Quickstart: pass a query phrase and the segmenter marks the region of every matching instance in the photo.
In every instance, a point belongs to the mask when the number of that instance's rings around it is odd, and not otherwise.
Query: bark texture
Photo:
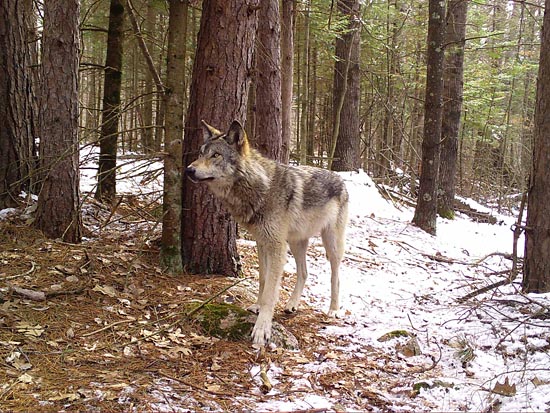
[[[338,0],[338,7],[340,12],[349,18],[348,32],[336,40],[336,59],[334,74],[334,100],[333,105],[335,122],[338,126],[338,132],[335,144],[334,157],[332,164],[332,170],[339,171],[354,170],[360,168],[360,121],[359,117],[360,95],[360,69],[359,65],[360,49],[359,22],[360,4],[358,0]]]
[[[79,56],[79,0],[50,0],[44,3],[44,23],[42,45],[42,80],[40,112],[41,139],[40,146],[40,166],[46,173],[38,201],[35,224],[49,238],[62,238],[65,242],[80,243],[82,230],[80,208],[78,138],[78,78]]]
[[[258,0],[204,0],[191,86],[190,101],[185,124],[185,135],[183,149],[183,166],[189,165],[195,159],[203,142],[201,119],[224,131],[235,118],[244,123],[246,116],[246,108],[257,23]],[[197,185],[184,178],[183,184],[182,239],[182,252],[183,262],[186,270],[193,273],[221,274],[231,276],[237,275],[240,269],[239,258],[236,247],[236,237],[237,227],[230,215],[212,195],[204,185]]]
[[[458,146],[458,141],[461,119],[463,95],[464,54],[467,8],[468,0],[450,0],[448,4],[445,48],[444,69],[443,110],[441,144],[441,155],[439,177],[438,212],[440,216],[450,219],[454,217],[454,204]]]
[[[546,0],[541,40],[541,46],[537,86],[534,129],[534,143],[533,164],[528,199],[523,287],[524,291],[530,293],[543,293],[550,292],[550,167],[550,30],[550,0]]]
[[[282,0],[281,21],[281,97],[282,121],[282,136],[280,160],[284,163],[288,163],[290,158],[290,150],[292,131],[292,111],[293,89],[294,51],[294,33],[295,11],[295,0]]]
[[[121,0],[111,0],[110,5],[108,34],[107,39],[107,51],[105,65],[105,69],[101,132],[100,139],[100,152],[98,172],[98,181],[95,198],[106,203],[113,203],[116,193],[116,170],[117,156],[118,126],[120,114],[120,98],[122,71],[123,41],[124,6]]]
[[[164,270],[172,274],[177,274],[183,271],[181,251],[181,210],[182,194],[181,190],[182,164],[183,117],[184,99],[185,50],[188,5],[187,1],[175,0],[170,0],[169,5],[168,47],[166,87],[165,95],[166,103],[165,132],[164,184],[163,203],[163,225],[162,232],[161,265]]]
[[[36,163],[36,150],[34,141],[38,116],[31,65],[34,63],[32,50],[35,46],[33,32],[28,16],[32,14],[32,5],[28,1],[16,0],[5,0],[0,3],[0,69],[0,144],[0,209],[17,206],[17,198],[22,190],[33,191],[33,174]]]
[[[425,103],[424,134],[422,144],[422,158],[420,180],[420,185],[415,213],[412,222],[425,231],[431,234],[436,234],[437,202],[438,176],[440,157],[440,148],[442,113],[443,76],[445,17],[445,3],[440,0],[429,0],[429,16],[427,46],[427,73]]]
[[[281,161],[282,133],[282,111],[281,88],[281,52],[279,0],[262,0],[258,15],[258,32],[256,42],[256,65],[257,69],[256,82],[256,118],[253,145],[264,155],[275,160]]]

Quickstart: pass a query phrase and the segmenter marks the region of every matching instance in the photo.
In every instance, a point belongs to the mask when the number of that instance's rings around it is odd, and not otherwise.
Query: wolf
[[[274,309],[279,297],[280,283],[286,258],[287,243],[296,262],[297,278],[294,290],[284,310],[291,313],[296,311],[307,278],[306,251],[311,237],[320,233],[331,268],[331,299],[328,314],[336,318],[339,308],[339,266],[344,254],[349,197],[343,179],[334,172],[309,166],[288,166],[267,158],[251,147],[245,131],[240,123],[234,120],[225,134],[202,120],[204,143],[200,148],[198,158],[186,167],[186,175],[194,183],[204,182],[213,194],[219,198],[238,223],[250,232],[257,244],[259,267],[259,292],[256,303],[248,309],[258,314],[252,333],[252,343],[262,346],[268,343],[271,337],[271,329]]]

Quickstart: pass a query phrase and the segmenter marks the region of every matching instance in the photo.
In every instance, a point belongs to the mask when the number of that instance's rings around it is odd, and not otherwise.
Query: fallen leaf
[[[18,332],[22,333],[28,336],[37,337],[41,336],[42,335],[44,331],[44,327],[38,324],[34,325],[31,324],[26,322],[20,322],[15,325],[15,326]]]
[[[27,373],[25,373],[18,377],[18,381],[22,383],[29,384],[33,383],[34,382],[34,378],[30,375]]]
[[[100,285],[98,284],[91,290],[99,292],[110,297],[114,298],[117,294],[117,293],[114,287],[106,285]]]
[[[514,384],[510,384],[509,381],[508,377],[506,377],[504,383],[501,383],[497,382],[494,387],[492,391],[496,394],[503,396],[507,396],[510,397],[515,395],[516,393],[516,385]]]

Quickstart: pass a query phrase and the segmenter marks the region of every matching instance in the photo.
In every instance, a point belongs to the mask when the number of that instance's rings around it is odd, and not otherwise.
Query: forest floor
[[[550,295],[521,295],[516,282],[461,301],[465,295],[504,278],[511,265],[504,253],[487,254],[512,240],[507,225],[475,224],[464,217],[440,225],[438,237],[432,237],[410,225],[410,211],[402,210],[382,199],[365,173],[347,179],[352,201],[346,253],[342,267],[342,318],[334,320],[323,314],[328,307],[329,271],[319,239],[313,239],[308,254],[310,274],[300,312],[289,316],[280,311],[290,292],[295,272],[291,258],[286,266],[280,303],[274,318],[298,338],[299,350],[272,348],[261,354],[247,341],[230,341],[209,337],[187,318],[186,302],[201,303],[217,295],[216,300],[246,307],[254,302],[258,268],[254,244],[244,239],[238,240],[245,278],[185,276],[173,278],[162,273],[157,265],[160,234],[158,205],[144,197],[125,196],[115,212],[89,199],[84,204],[83,217],[87,230],[85,242],[77,246],[47,239],[27,225],[30,216],[23,211],[8,211],[0,216],[0,411],[160,411],[164,412],[217,411],[332,412],[373,411],[392,412],[423,411],[550,411]],[[266,378],[273,387],[266,389]]]

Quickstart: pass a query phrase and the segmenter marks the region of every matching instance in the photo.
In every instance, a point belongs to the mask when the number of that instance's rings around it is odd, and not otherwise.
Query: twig
[[[260,386],[260,390],[263,394],[267,394],[271,391],[273,387],[267,375],[267,363],[262,363],[260,370],[260,379],[262,384]]]
[[[494,252],[489,254],[488,254],[474,262],[473,265],[478,265],[482,263],[484,261],[493,256],[501,256],[507,259],[512,260],[513,260],[513,258],[512,254],[499,252]]]
[[[120,320],[112,323],[97,330],[84,334],[82,334],[82,337],[88,337],[90,336],[109,329],[117,325],[134,322],[137,319],[128,319],[126,320]]]
[[[225,393],[212,390],[201,387],[181,379],[168,374],[162,371],[158,371],[158,375],[159,374],[167,378],[185,385],[190,387],[196,390],[201,391],[218,396],[233,397],[233,394]]]
[[[249,277],[245,277],[238,280],[232,284],[226,287],[214,295],[210,297],[206,300],[204,301],[198,306],[185,315],[186,318],[190,318],[202,309],[208,304],[215,299],[233,287],[242,282],[249,279]]]
[[[36,267],[36,263],[32,261],[31,262],[31,269],[21,274],[18,274],[11,276],[3,278],[3,280],[9,280],[17,278],[26,276],[31,274],[35,271]]]

